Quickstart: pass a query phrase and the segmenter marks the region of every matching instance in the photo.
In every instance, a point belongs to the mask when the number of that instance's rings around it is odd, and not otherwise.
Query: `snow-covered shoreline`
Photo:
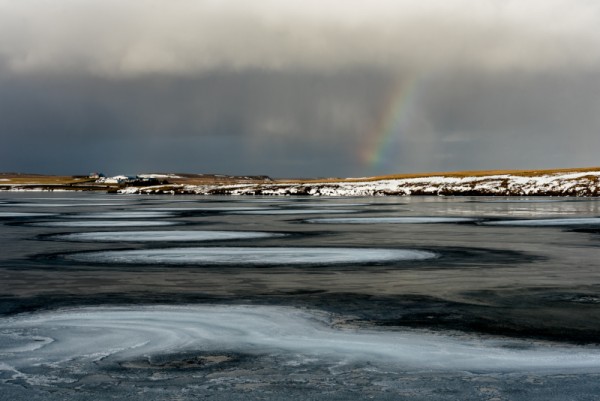
[[[579,196],[583,197],[600,196],[600,170],[574,173],[557,173],[532,176],[504,174],[499,175],[458,177],[452,176],[434,176],[415,178],[354,181],[322,182],[292,183],[271,183],[224,185],[169,185],[141,187],[129,187],[119,190],[120,193],[134,194],[157,193],[214,195],[255,195],[278,196],[303,195],[316,196],[383,196],[390,195],[397,196],[420,195],[459,195],[518,196]]]
[[[256,180],[247,182],[218,182],[203,184],[189,184],[174,175],[159,175],[170,179],[159,182],[155,177],[146,181],[137,179],[148,175],[136,176],[136,180],[119,182],[108,184],[106,179],[74,185],[55,183],[51,184],[30,182],[26,184],[3,182],[0,186],[0,191],[97,191],[127,194],[174,194],[223,195],[303,196],[398,196],[421,195],[454,196],[550,196],[591,197],[600,196],[600,169],[591,169],[586,171],[538,172],[526,172],[484,175],[446,174],[406,178],[377,179],[377,178],[326,180],[321,181],[311,180],[305,182],[291,181]]]

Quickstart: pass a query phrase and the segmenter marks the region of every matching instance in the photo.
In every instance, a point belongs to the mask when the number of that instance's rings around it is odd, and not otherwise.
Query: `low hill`
[[[30,174],[0,173],[0,190],[87,190],[129,193],[228,195],[262,195],[285,196],[291,195],[338,196],[468,195],[473,196],[493,195],[504,196],[600,196],[600,167],[588,168],[557,169],[549,170],[512,170],[466,171],[434,173],[390,175],[364,178],[288,179],[273,180],[267,176],[234,176],[214,174],[192,174],[186,173],[170,174],[156,173],[139,175],[95,178],[76,176],[51,176]]]

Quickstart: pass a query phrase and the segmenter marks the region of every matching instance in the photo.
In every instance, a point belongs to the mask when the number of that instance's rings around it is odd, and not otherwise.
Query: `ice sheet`
[[[600,218],[595,218],[564,218],[542,219],[533,219],[511,220],[488,221],[480,223],[483,225],[506,226],[560,226],[583,225],[600,225]]]
[[[41,222],[29,223],[29,225],[40,227],[72,227],[70,228],[84,227],[89,228],[98,227],[149,227],[168,226],[180,224],[180,223],[172,221],[163,221],[157,220],[145,221],[123,220],[87,220],[79,221],[74,220],[70,221],[57,221]]]
[[[125,204],[109,203],[13,203],[5,206],[16,207],[42,207],[46,208],[59,207],[89,207],[112,206],[122,206]]]
[[[173,248],[91,252],[70,254],[63,256],[70,260],[85,262],[119,264],[159,264],[182,265],[222,265],[243,267],[257,265],[307,265],[377,263],[408,260],[419,260],[435,258],[436,254],[432,252],[408,249],[350,248],[319,248],[297,247],[196,247],[194,248]]]
[[[456,370],[500,372],[528,371],[547,372],[600,371],[600,350],[596,347],[561,346],[522,340],[508,340],[467,336],[454,336],[421,332],[395,332],[364,329],[337,329],[330,326],[331,316],[324,313],[287,307],[265,306],[232,306],[203,305],[199,306],[180,306],[89,308],[41,313],[33,315],[0,320],[0,332],[18,331],[22,339],[38,344],[32,347],[22,344],[16,349],[10,343],[4,344],[0,336],[0,352],[6,365],[16,369],[26,368],[34,360],[40,364],[57,365],[76,360],[80,365],[109,357],[116,361],[189,350],[300,354],[323,360],[368,360],[375,366],[384,364],[405,371],[415,370],[452,371]],[[55,340],[42,342],[36,341],[41,335]]]
[[[207,212],[228,212],[249,211],[272,210],[268,208],[242,207],[153,207],[151,208],[145,208],[142,210],[155,211],[183,211],[190,212],[188,211]]]
[[[113,212],[84,213],[80,213],[65,217],[84,219],[125,219],[148,218],[153,218],[170,217],[174,216],[174,213],[166,211],[117,211]]]
[[[368,203],[361,203],[349,202],[345,203],[339,202],[340,203],[331,202],[327,200],[316,202],[308,202],[304,201],[300,202],[291,202],[280,206],[289,207],[315,207],[319,208],[326,207],[349,207],[368,206],[372,204]]]
[[[255,239],[285,236],[284,234],[250,231],[203,231],[199,230],[179,231],[174,230],[170,231],[114,231],[96,232],[76,233],[52,236],[53,239],[71,241],[82,241],[119,242],[123,241],[138,242],[180,241],[207,241],[222,240]]]
[[[310,223],[335,224],[422,224],[445,223],[457,223],[477,221],[479,219],[466,217],[415,217],[407,216],[405,217],[356,217],[346,218],[329,218],[307,219],[306,221]]]
[[[275,210],[277,209],[269,210],[245,211],[233,212],[236,214],[271,215],[280,215],[303,214],[337,214],[356,213],[358,210],[340,209],[300,209],[294,209],[291,208],[283,210]]]
[[[56,214],[46,213],[42,213],[14,212],[0,212],[0,218],[9,218],[30,217],[40,217],[53,216]]]

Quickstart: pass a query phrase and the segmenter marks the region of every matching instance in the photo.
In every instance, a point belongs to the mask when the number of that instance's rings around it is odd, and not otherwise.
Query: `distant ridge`
[[[135,194],[189,194],[212,195],[255,195],[278,196],[300,195],[319,196],[405,196],[409,195],[530,196],[600,196],[600,167],[558,169],[522,170],[457,171],[453,172],[388,175],[362,178],[286,179],[274,180],[267,176],[234,176],[215,174],[192,174],[188,173],[166,174],[159,173],[143,174],[132,177],[124,176],[95,178],[76,176],[47,176],[28,174],[0,173],[0,190],[57,190],[102,191]]]

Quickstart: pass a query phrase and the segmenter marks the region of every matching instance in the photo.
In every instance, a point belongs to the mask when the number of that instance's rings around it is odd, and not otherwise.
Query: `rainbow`
[[[408,129],[415,102],[417,95],[419,84],[422,80],[420,76],[415,76],[408,79],[399,80],[397,84],[393,85],[382,110],[372,129],[369,133],[367,137],[368,142],[366,146],[362,147],[360,156],[363,166],[370,172],[380,169],[384,163],[393,156],[393,149],[392,145],[401,137],[407,134]]]

